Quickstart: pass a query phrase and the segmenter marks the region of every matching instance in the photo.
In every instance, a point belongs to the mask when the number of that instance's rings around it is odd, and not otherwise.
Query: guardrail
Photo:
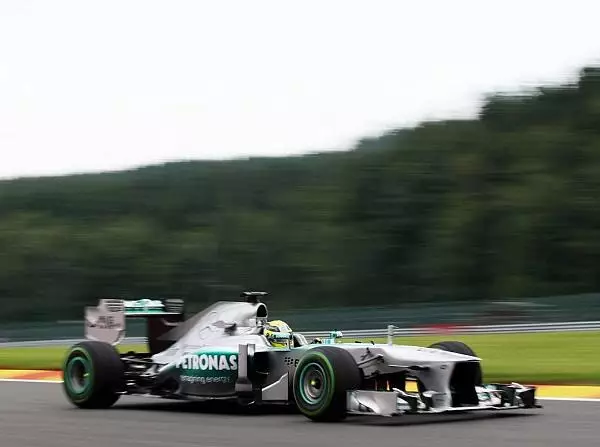
[[[481,325],[462,326],[454,325],[433,326],[414,328],[399,328],[391,325],[384,329],[349,331],[343,331],[344,338],[364,338],[373,337],[378,338],[392,336],[407,336],[434,335],[443,333],[462,334],[486,334],[509,333],[525,333],[558,332],[592,331],[600,330],[600,321],[588,321],[582,322],[540,323],[525,324]],[[316,332],[302,332],[306,337],[320,337],[327,336],[328,331],[318,331]]]
[[[468,334],[528,333],[593,331],[600,330],[600,321],[584,321],[580,322],[543,323],[521,324],[487,325],[457,326],[435,326],[412,328],[399,328],[391,325],[384,329],[360,330],[350,330],[342,331],[344,338],[368,338],[395,337],[400,336],[404,337],[424,335],[449,334],[463,335]],[[24,347],[47,346],[59,346],[70,345],[78,342],[83,339],[60,339],[58,340],[50,340],[7,342],[0,343],[0,347]],[[308,338],[327,337],[330,331],[301,331]],[[126,337],[122,344],[141,344],[146,342],[146,337]]]

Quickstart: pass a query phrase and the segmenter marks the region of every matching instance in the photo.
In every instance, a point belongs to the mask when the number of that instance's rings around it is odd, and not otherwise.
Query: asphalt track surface
[[[319,424],[280,408],[264,409],[260,411],[238,410],[228,405],[213,406],[187,402],[172,402],[150,398],[124,397],[110,410],[80,410],[73,407],[64,399],[61,384],[2,382],[0,386],[0,447],[127,447],[162,446],[229,447],[236,446],[259,447],[337,447],[432,446],[457,447],[470,446],[503,447],[507,446],[548,447],[589,447],[598,445],[600,437],[600,402],[543,401],[544,409],[520,411],[516,413],[481,413],[468,415],[436,416],[406,416],[395,418],[363,417],[349,417],[346,422],[335,424]]]

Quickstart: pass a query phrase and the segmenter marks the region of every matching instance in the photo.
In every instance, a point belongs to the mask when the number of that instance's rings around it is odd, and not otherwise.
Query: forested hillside
[[[433,122],[364,140],[347,152],[275,159],[175,163],[127,172],[0,181],[0,296],[3,320],[80,318],[83,305],[94,303],[98,297],[178,296],[199,304],[222,298],[234,298],[240,290],[255,289],[271,291],[271,306],[285,307],[399,303],[412,300],[477,299],[591,292],[600,290],[600,69],[586,68],[574,85],[538,89],[535,93],[489,96],[477,120]]]

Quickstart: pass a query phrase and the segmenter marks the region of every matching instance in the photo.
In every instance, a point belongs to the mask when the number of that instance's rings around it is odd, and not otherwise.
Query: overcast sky
[[[276,155],[350,148],[357,138],[429,119],[473,115],[484,93],[565,80],[585,64],[600,62],[599,1],[535,1],[317,0],[165,1],[0,0],[0,177],[58,174],[120,169],[170,160],[227,158],[254,155]]]

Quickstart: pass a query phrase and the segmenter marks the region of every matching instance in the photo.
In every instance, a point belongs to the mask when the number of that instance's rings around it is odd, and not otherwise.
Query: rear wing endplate
[[[105,342],[116,346],[125,338],[126,330],[126,320],[130,318],[142,318],[146,320],[146,335],[150,352],[158,352],[164,349],[166,344],[171,344],[167,341],[157,340],[160,336],[180,324],[184,318],[184,302],[180,299],[146,299],[134,300],[112,299],[101,299],[97,306],[85,307],[85,338]]]

